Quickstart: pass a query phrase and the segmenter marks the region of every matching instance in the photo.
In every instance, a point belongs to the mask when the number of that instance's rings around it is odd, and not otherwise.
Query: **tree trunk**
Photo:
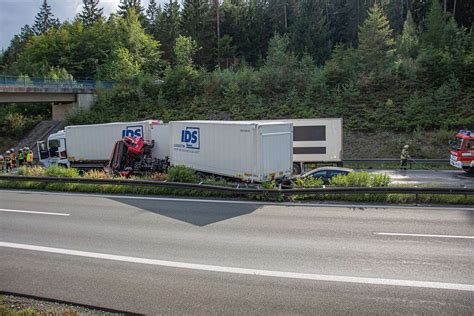
[[[444,2],[444,14],[446,17],[447,11],[447,0],[443,0]]]
[[[453,17],[455,20],[455,16],[456,10],[457,0],[454,0],[453,8],[453,12],[452,15],[453,13]]]

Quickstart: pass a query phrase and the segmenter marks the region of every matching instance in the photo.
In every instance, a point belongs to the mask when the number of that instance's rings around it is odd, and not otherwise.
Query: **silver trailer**
[[[246,181],[253,181],[260,182],[291,175],[292,169],[292,143],[293,136],[291,123],[276,122],[226,121],[174,121],[170,123],[170,165],[184,165],[201,172],[240,179]]]

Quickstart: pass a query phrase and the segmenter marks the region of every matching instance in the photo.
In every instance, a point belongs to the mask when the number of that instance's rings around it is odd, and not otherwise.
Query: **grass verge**
[[[193,189],[181,189],[159,188],[121,185],[116,185],[61,183],[47,183],[28,181],[12,181],[0,180],[0,189],[16,189],[72,192],[91,193],[114,194],[155,195],[168,195],[198,197],[233,198],[240,197],[236,194]],[[286,197],[282,195],[262,195],[254,194],[247,197],[250,199],[264,201],[339,201],[371,203],[369,202],[396,204],[410,204],[419,203],[423,204],[470,205],[474,205],[474,196],[464,195],[403,194],[322,194],[298,195],[290,197]]]

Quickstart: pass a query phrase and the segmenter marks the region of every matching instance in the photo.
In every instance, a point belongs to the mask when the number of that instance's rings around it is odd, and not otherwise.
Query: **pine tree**
[[[179,10],[180,10],[177,0],[169,0],[169,2],[164,4],[162,13],[159,17],[157,21],[156,29],[154,34],[156,39],[161,43],[163,52],[163,56],[167,61],[173,62],[174,58],[173,49],[174,49],[177,36],[181,34],[181,18]]]
[[[358,36],[359,44],[357,52],[360,58],[362,68],[367,72],[379,75],[389,71],[391,68],[395,51],[394,47],[395,42],[392,36],[392,32],[388,20],[379,6],[375,3],[373,7],[369,11],[368,16],[359,29],[359,32]]]
[[[45,33],[51,28],[59,26],[59,20],[55,18],[51,11],[51,7],[52,6],[48,5],[47,0],[43,0],[43,3],[40,8],[40,12],[36,15],[35,20],[35,22],[33,26],[33,30],[37,36]]]
[[[386,15],[395,34],[400,34],[403,28],[406,9],[408,9],[405,7],[409,4],[404,0],[381,0],[381,4],[382,8]]]
[[[119,4],[117,13],[122,17],[126,17],[128,14],[128,10],[132,9],[136,11],[142,21],[143,17],[143,9],[141,5],[141,0],[120,0],[120,4]]]
[[[410,11],[408,11],[406,19],[404,23],[403,30],[398,43],[398,52],[402,58],[416,58],[419,43],[418,36],[416,30],[416,26],[413,19],[412,15]]]
[[[2,64],[6,65],[10,65],[14,63],[18,58],[23,51],[27,43],[32,36],[34,36],[34,32],[29,25],[24,25],[21,29],[20,33],[15,35],[14,36],[10,43],[10,45],[3,53]]]
[[[431,46],[435,48],[441,48],[445,45],[443,40],[446,23],[442,8],[440,4],[437,0],[433,0],[431,4],[430,8],[425,20],[425,25],[426,29],[424,33],[422,38],[425,46]]]
[[[159,18],[161,13],[161,6],[157,5],[155,0],[150,0],[148,7],[146,11],[146,22],[147,30],[149,34],[153,34],[157,24]]]
[[[294,22],[290,29],[291,43],[295,51],[301,56],[305,53],[308,53],[314,60],[320,64],[326,60],[329,55],[331,45],[329,28],[323,8],[323,4],[321,0],[301,0],[298,6]]]
[[[91,25],[96,22],[102,19],[103,19],[103,8],[98,8],[99,0],[82,0],[83,2],[83,10],[79,15],[79,17],[83,23],[86,27]]]
[[[196,61],[199,65],[206,66],[211,66],[214,59],[213,57],[216,46],[215,33],[215,27],[212,14],[211,5],[208,0],[184,0],[182,14],[181,27],[183,34],[195,40],[200,48],[196,55]]]

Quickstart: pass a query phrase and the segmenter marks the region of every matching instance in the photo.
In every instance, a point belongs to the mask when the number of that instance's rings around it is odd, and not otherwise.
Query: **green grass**
[[[23,308],[19,310],[16,309],[6,305],[7,304],[0,304],[0,315],[19,316],[32,316],[41,315],[41,313],[32,308]]]

